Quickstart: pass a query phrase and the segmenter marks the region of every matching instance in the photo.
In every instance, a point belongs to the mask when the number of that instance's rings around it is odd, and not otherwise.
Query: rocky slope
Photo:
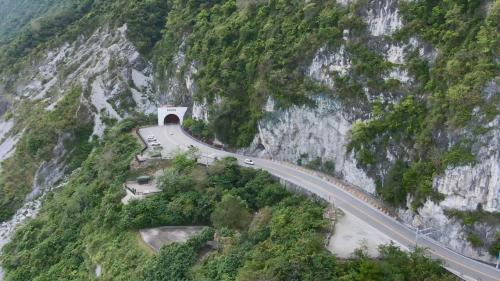
[[[373,178],[360,168],[352,154],[345,149],[353,123],[360,114],[352,114],[358,110],[346,110],[333,98],[320,96],[315,99],[316,107],[294,107],[284,110],[271,110],[259,124],[257,136],[248,151],[254,155],[265,156],[293,162],[304,161],[308,162],[318,158],[324,161],[332,161],[335,165],[335,174],[350,183],[360,187],[370,193],[375,194],[375,183]],[[446,216],[443,210],[449,209],[468,210],[475,210],[480,206],[490,212],[500,212],[500,142],[499,117],[487,126],[492,129],[474,144],[473,150],[477,160],[475,164],[450,168],[434,179],[433,188],[445,195],[444,200],[437,204],[429,200],[419,210],[401,209],[400,214],[405,221],[415,227],[433,227],[437,231],[430,236],[462,254],[489,261],[495,260],[482,248],[473,247],[467,239],[466,231],[460,221]],[[378,45],[380,53],[395,66],[386,76],[410,85],[414,79],[405,69],[405,56],[411,49],[417,49],[421,56],[432,63],[438,52],[420,43],[417,38],[412,38],[409,42],[397,44],[385,42],[383,37],[389,35],[402,26],[396,1],[372,1],[364,18],[372,37],[371,42]],[[349,75],[351,64],[349,56],[342,44],[338,49],[330,52],[320,49],[312,62],[308,71],[309,76],[333,89],[335,85],[331,73],[343,76]],[[474,227],[484,241],[494,241],[496,233],[500,232],[500,226],[477,223]],[[498,95],[497,83],[493,81],[487,90],[494,95]],[[386,157],[389,161],[394,161],[396,152],[387,151]],[[387,171],[381,165],[378,170],[382,178]],[[398,101],[389,95],[390,103]],[[365,88],[366,93],[370,99],[370,89]],[[454,136],[449,136],[449,143],[453,141]],[[345,36],[343,41],[348,41],[349,37]],[[344,30],[344,35],[350,33]]]
[[[293,106],[285,109],[276,107],[273,98],[269,98],[263,109],[265,115],[258,123],[258,131],[252,144],[242,151],[249,154],[288,161],[305,165],[316,162],[316,169],[327,163],[334,168],[334,174],[350,183],[360,187],[372,194],[376,194],[376,176],[383,179],[386,175],[390,166],[402,155],[401,150],[409,151],[412,147],[391,147],[381,156],[387,160],[379,163],[369,170],[364,169],[358,162],[354,154],[347,149],[351,130],[354,123],[360,120],[371,120],[371,112],[360,101],[358,105],[346,105],[345,101],[335,96],[318,93],[313,99],[314,105]],[[500,196],[500,148],[498,122],[498,117],[487,126],[491,130],[477,140],[471,149],[476,158],[476,163],[447,168],[444,173],[435,176],[432,187],[445,196],[441,202],[435,202],[429,199],[418,210],[413,210],[409,204],[413,199],[408,197],[408,207],[399,209],[401,218],[410,225],[417,227],[433,227],[436,231],[430,236],[459,252],[486,261],[494,261],[485,248],[477,245],[473,246],[468,239],[470,231],[463,226],[463,222],[455,218],[445,215],[446,210],[476,211],[479,207],[488,212],[500,212],[499,200]],[[409,40],[397,41],[390,39],[391,35],[398,31],[403,25],[397,1],[370,1],[360,12],[369,33],[362,36],[364,41],[381,55],[391,66],[388,70],[383,72],[381,78],[385,80],[398,80],[402,86],[399,90],[383,92],[370,87],[368,82],[364,84],[363,89],[367,102],[382,98],[384,102],[397,103],[403,95],[414,90],[418,83],[408,69],[407,58],[410,53],[416,53],[432,67],[440,51],[433,48],[416,36],[411,36]],[[305,73],[312,79],[322,84],[333,92],[337,90],[335,82],[338,77],[349,77],[353,75],[353,55],[346,46],[352,42],[361,40],[359,35],[353,35],[351,30],[345,29],[342,40],[336,49],[320,48]],[[478,222],[473,227],[476,234],[488,244],[494,242],[500,226]],[[217,105],[195,103],[192,114],[195,119],[210,120],[208,113],[217,111]],[[188,97],[194,97],[192,71],[182,77],[177,77],[173,85],[189,85],[181,93]],[[452,147],[456,143],[458,135],[471,135],[471,132],[450,133],[447,137],[444,146]],[[498,95],[497,81],[493,80],[485,90],[485,94]],[[349,5],[349,1],[345,1],[341,5]]]
[[[296,71],[321,87],[311,94],[310,103],[285,106],[260,79],[250,87],[250,91],[260,91],[256,98],[264,101],[252,145],[242,151],[253,155],[284,160],[325,170],[373,194],[377,193],[377,182],[384,179],[397,159],[407,160],[413,148],[393,138],[386,150],[378,154],[379,161],[367,168],[348,147],[353,126],[357,123],[374,119],[373,105],[375,101],[396,104],[419,89],[419,80],[411,70],[409,56],[415,54],[432,68],[441,52],[415,34],[399,41],[393,37],[404,25],[399,8],[400,2],[392,0],[364,1],[360,8],[351,8],[359,1],[339,1],[344,13],[351,13],[347,19],[362,18],[364,27],[339,29],[339,39],[333,44],[325,44],[312,51],[312,59]],[[157,65],[147,62],[127,36],[127,24],[120,28],[100,27],[90,36],[80,36],[74,41],[61,44],[23,65],[18,73],[0,77],[1,113],[8,102],[12,109],[31,102],[47,112],[55,111],[70,87],[79,86],[83,90],[79,102],[84,113],[80,117],[93,125],[91,136],[101,137],[106,126],[135,113],[151,114],[155,112],[157,104],[173,104],[190,106],[192,118],[213,122],[215,117],[232,105],[231,97],[218,94],[217,84],[205,81],[204,90],[213,85],[215,94],[206,95],[196,84],[205,73],[202,62],[194,59],[190,49],[195,42],[179,30],[172,31],[181,33],[178,42],[167,36],[167,48],[173,55],[167,59],[168,67],[159,67],[161,60],[153,60]],[[432,187],[445,196],[440,202],[428,200],[415,211],[411,207],[412,197],[407,198],[408,208],[399,208],[400,217],[413,226],[432,227],[438,230],[431,236],[459,252],[488,261],[492,260],[483,247],[473,247],[468,240],[469,229],[464,228],[462,221],[445,214],[446,210],[484,210],[490,212],[500,212],[500,141],[499,117],[487,125],[491,130],[476,139],[471,149],[476,159],[474,163],[450,167],[433,178]],[[67,171],[64,158],[73,148],[56,145],[52,150],[52,159],[41,162],[34,175],[33,192],[24,208],[32,209],[30,201],[59,183]],[[4,160],[11,156],[24,132],[23,116],[7,113],[0,119],[0,159]],[[464,135],[475,135],[470,131],[439,131],[440,146],[450,148]],[[500,226],[479,222],[471,228],[489,243],[494,240]],[[1,227],[10,234],[13,227],[32,213],[23,211]],[[498,96],[497,80],[493,80],[484,90],[486,96]],[[223,58],[217,59],[226,63],[220,71],[224,79],[231,76],[228,70],[236,68]],[[242,110],[261,105],[260,101],[249,100]],[[376,65],[375,74],[362,72],[365,65]],[[345,91],[359,88],[354,97],[342,95]],[[63,138],[72,138],[59,131],[58,139],[63,143]],[[258,71],[269,71],[264,62]],[[363,47],[376,53],[367,55]],[[314,10],[314,2],[306,8]],[[297,78],[293,76],[282,80]]]
[[[156,112],[156,100],[158,95],[152,83],[152,66],[139,53],[126,36],[127,25],[117,29],[102,27],[89,37],[82,36],[74,42],[68,42],[57,48],[50,50],[26,67],[16,77],[2,77],[5,86],[1,95],[10,97],[12,104],[11,111],[24,103],[34,101],[48,112],[54,110],[63,98],[68,88],[79,86],[84,90],[79,99],[80,108],[89,108],[85,122],[93,123],[92,136],[101,137],[110,119],[120,120],[134,113],[150,114]],[[75,136],[61,131],[58,143],[54,148],[50,160],[41,162],[33,177],[32,191],[26,196],[25,203],[10,220],[3,222],[0,226],[0,248],[8,241],[18,225],[37,214],[44,194],[58,185],[68,172],[67,156],[73,148],[64,145]],[[24,129],[17,126],[25,125],[22,121],[23,116],[3,115],[0,127],[1,138],[0,151],[0,159],[7,159],[15,151],[17,142],[21,139]]]

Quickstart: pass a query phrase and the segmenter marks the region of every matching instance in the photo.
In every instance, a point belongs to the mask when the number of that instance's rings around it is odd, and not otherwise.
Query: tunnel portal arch
[[[175,114],[168,114],[164,119],[164,125],[173,124],[180,124],[180,118]]]
[[[187,107],[177,107],[171,106],[165,105],[167,106],[162,106],[158,108],[158,126],[161,126],[173,124],[182,124],[185,114],[187,110]]]

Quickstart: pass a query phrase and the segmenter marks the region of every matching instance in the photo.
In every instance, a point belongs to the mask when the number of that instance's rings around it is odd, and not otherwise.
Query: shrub
[[[217,204],[211,216],[211,220],[213,224],[216,228],[227,227],[235,229],[242,230],[246,229],[250,222],[252,218],[252,216],[244,201],[239,197],[227,194],[222,197],[221,202]]]
[[[467,237],[467,239],[471,244],[474,247],[482,247],[484,244],[483,240],[476,234],[474,233],[469,233]]]

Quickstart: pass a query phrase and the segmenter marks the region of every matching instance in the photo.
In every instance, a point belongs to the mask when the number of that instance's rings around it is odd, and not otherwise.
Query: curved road
[[[265,170],[274,175],[299,186],[330,202],[334,202],[335,206],[356,216],[381,232],[397,243],[409,248],[415,247],[415,232],[406,226],[368,204],[331,182],[325,180],[296,168],[292,165],[287,165],[269,160],[244,156],[215,149],[186,135],[179,125],[158,126],[140,129],[139,133],[145,138],[150,135],[154,135],[164,148],[164,153],[172,153],[172,148],[183,150],[192,145],[198,148],[202,154],[218,157],[231,156],[237,158],[240,164],[244,165],[243,160],[250,157],[255,163],[254,167]],[[419,246],[428,248],[428,252],[434,257],[443,260],[449,270],[467,280],[500,281],[500,270],[488,265],[473,260],[446,248],[434,240],[419,236],[418,242]]]

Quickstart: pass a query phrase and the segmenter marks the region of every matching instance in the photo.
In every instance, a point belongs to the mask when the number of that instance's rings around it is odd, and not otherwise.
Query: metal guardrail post
[[[499,250],[497,257],[496,269],[499,269],[500,267],[500,252]]]

